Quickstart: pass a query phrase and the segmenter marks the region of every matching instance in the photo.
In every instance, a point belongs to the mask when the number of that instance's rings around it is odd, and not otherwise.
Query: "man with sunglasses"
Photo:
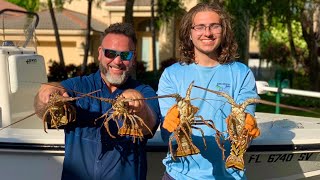
[[[153,136],[148,129],[149,127],[154,134],[160,122],[160,111],[157,99],[147,100],[138,100],[129,102],[129,111],[135,114],[143,119],[148,128],[141,126],[145,138],[134,143],[132,138],[128,136],[119,136],[116,121],[109,121],[109,125],[110,133],[117,138],[111,138],[103,124],[103,119],[98,118],[105,113],[111,108],[111,104],[100,100],[88,97],[78,99],[74,102],[77,112],[77,117],[75,122],[68,123],[65,127],[65,157],[63,166],[62,179],[90,180],[95,179],[146,179],[147,164],[145,147],[148,139]],[[54,92],[60,92],[61,96],[72,97],[81,96],[75,92],[88,93],[96,91],[93,96],[104,98],[115,99],[120,95],[126,98],[134,99],[138,99],[156,96],[155,92],[150,86],[144,85],[133,79],[129,75],[135,62],[135,54],[137,39],[133,28],[130,24],[124,23],[117,23],[111,25],[106,29],[100,46],[98,49],[99,69],[96,73],[86,76],[77,77],[65,80],[58,84],[50,85],[42,85],[35,99],[35,108],[38,116],[42,117],[41,109],[46,106],[50,95]],[[117,124],[122,125],[121,119]],[[64,88],[59,88],[55,86],[61,86]]]

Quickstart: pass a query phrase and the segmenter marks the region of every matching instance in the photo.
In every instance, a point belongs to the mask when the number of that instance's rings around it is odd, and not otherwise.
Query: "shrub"
[[[52,64],[49,66],[48,82],[55,81],[60,81],[64,80],[68,78],[75,77],[81,75],[81,65],[77,66],[73,64],[66,65],[64,69],[58,62],[50,60],[50,61],[48,62]],[[97,71],[99,68],[99,66],[95,63],[91,63],[87,65],[87,67],[86,72],[83,74],[90,74]]]

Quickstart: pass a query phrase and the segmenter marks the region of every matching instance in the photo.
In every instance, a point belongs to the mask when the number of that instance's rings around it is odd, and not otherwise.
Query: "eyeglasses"
[[[207,26],[203,24],[196,25],[192,26],[192,29],[199,33],[204,33],[207,27],[208,29],[209,27],[209,31],[211,31],[213,33],[221,33],[222,29],[222,25],[217,23],[213,23]]]
[[[134,51],[117,51],[108,49],[104,49],[103,47],[103,49],[105,57],[112,59],[114,59],[118,56],[120,56],[121,60],[126,61],[128,61],[132,60],[133,54],[134,56]]]

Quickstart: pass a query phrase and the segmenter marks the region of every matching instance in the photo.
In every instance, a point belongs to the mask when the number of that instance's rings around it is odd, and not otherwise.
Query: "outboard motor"
[[[15,124],[16,122],[33,113],[34,113],[33,102],[36,94],[41,83],[47,83],[47,76],[45,66],[45,62],[43,56],[37,54],[36,50],[35,35],[35,29],[39,21],[38,14],[34,13],[10,9],[4,9],[0,11],[0,38],[0,118],[0,127],[4,127],[14,123],[11,127],[20,128],[26,128],[30,129],[37,128],[44,128],[38,117],[34,116]]]

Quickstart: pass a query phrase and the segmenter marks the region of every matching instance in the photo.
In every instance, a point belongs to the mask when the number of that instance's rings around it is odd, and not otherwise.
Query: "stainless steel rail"
[[[297,95],[302,96],[306,96],[311,97],[320,98],[320,92],[310,91],[301,90],[295,89],[283,88],[273,87],[269,87],[268,83],[265,81],[256,81],[257,88],[258,90],[258,94],[265,94],[267,92],[277,92],[285,94]]]

